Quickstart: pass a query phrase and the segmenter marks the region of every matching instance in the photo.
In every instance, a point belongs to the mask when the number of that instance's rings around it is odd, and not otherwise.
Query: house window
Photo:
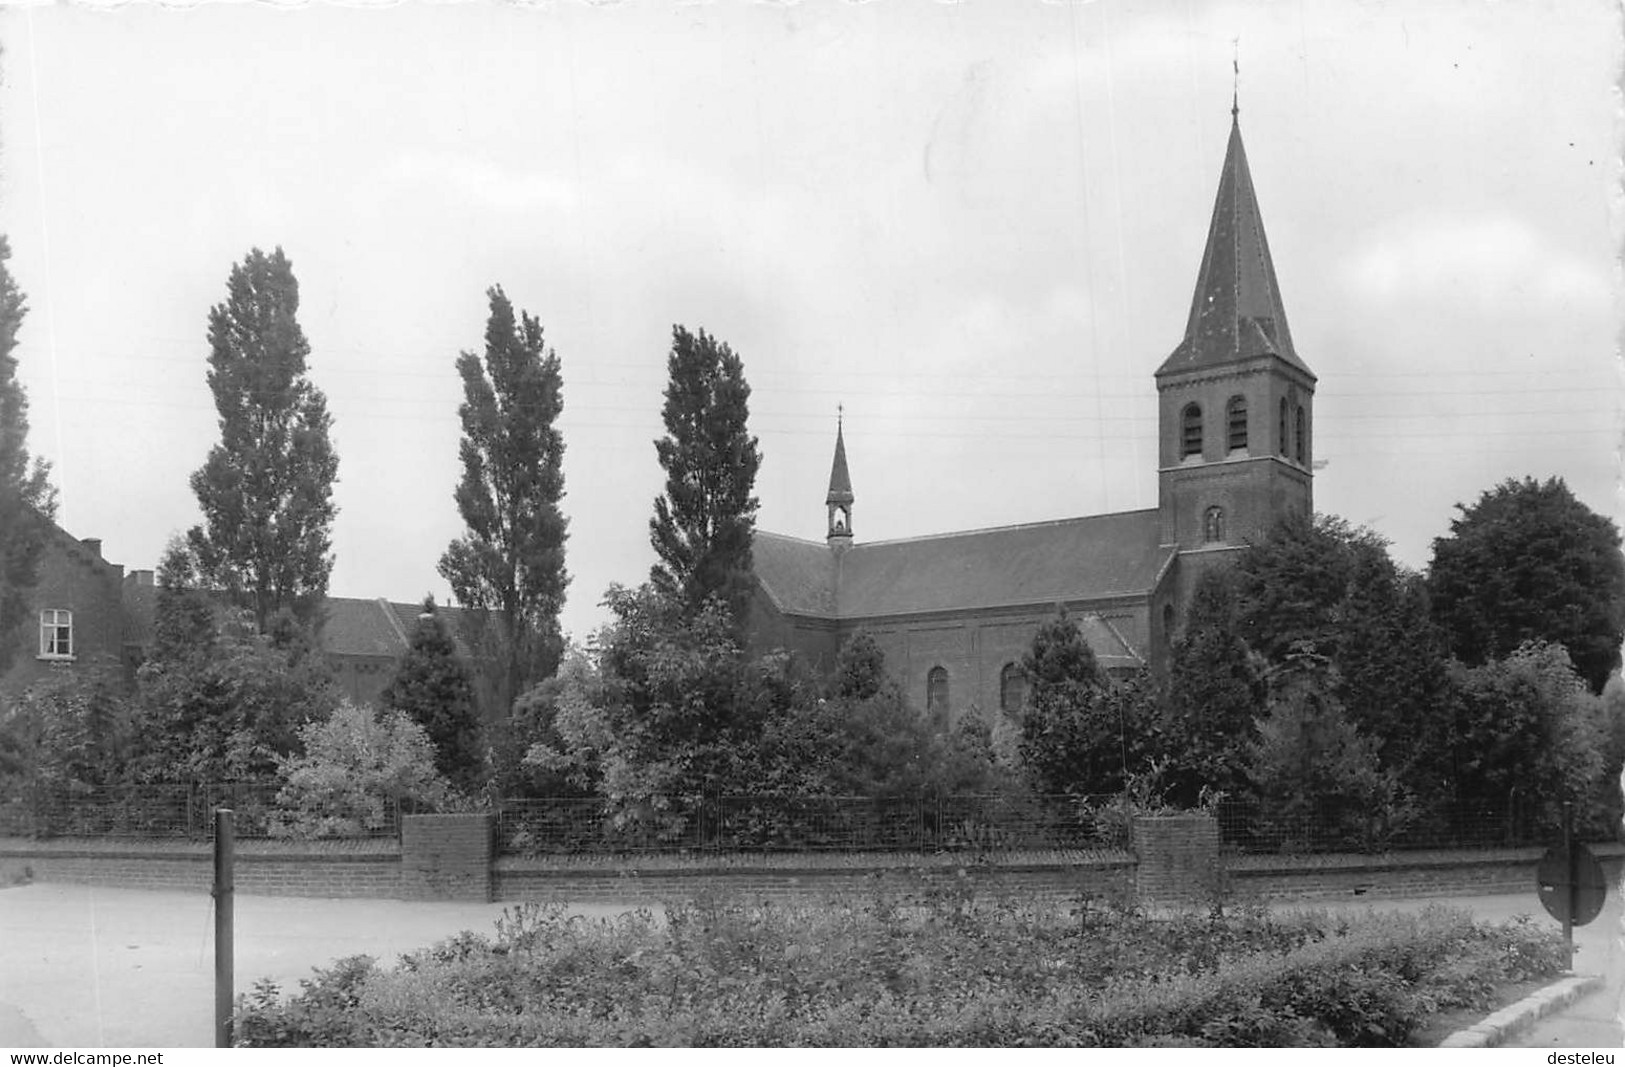
[[[72,612],[64,609],[45,609],[40,612],[40,632],[39,659],[73,659]]]
[[[1020,712],[1024,704],[1026,692],[1026,683],[1024,673],[1019,665],[1008,662],[1002,669],[1000,677],[1000,708],[1004,713],[1013,715]]]
[[[1182,434],[1181,459],[1201,455],[1203,446],[1202,413],[1199,404],[1191,403],[1184,408],[1182,416]]]
[[[1296,459],[1299,464],[1306,464],[1306,435],[1307,429],[1305,411],[1300,404],[1296,409],[1295,432],[1295,445]]]
[[[1247,405],[1244,397],[1236,396],[1230,399],[1227,406],[1227,430],[1228,450],[1232,452],[1245,451],[1248,446]]]
[[[1204,541],[1210,543],[1223,542],[1225,538],[1224,527],[1224,514],[1220,507],[1214,506],[1207,509],[1204,516]]]
[[[1289,407],[1287,399],[1281,398],[1279,406],[1278,449],[1279,454],[1286,458],[1289,454],[1289,439],[1288,435]]]
[[[949,688],[947,671],[942,666],[936,666],[929,671],[927,677],[927,713],[935,717],[945,717],[949,711]]]

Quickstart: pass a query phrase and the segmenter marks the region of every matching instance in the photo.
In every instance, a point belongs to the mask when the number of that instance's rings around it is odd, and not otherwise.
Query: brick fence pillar
[[[400,893],[403,899],[491,901],[494,825],[493,816],[488,813],[438,815],[403,815],[401,822]]]
[[[1133,842],[1138,861],[1135,875],[1136,895],[1142,904],[1193,902],[1216,897],[1221,889],[1220,880],[1224,874],[1220,854],[1220,838],[1216,819],[1206,813],[1153,816],[1136,816],[1133,820]]]

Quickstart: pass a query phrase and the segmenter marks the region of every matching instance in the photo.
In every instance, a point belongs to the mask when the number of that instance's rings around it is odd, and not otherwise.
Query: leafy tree
[[[1021,665],[1028,683],[1027,705],[1022,718],[1021,757],[1040,793],[1114,792],[1123,786],[1136,743],[1131,740],[1129,705],[1101,671],[1093,652],[1079,628],[1063,607],[1056,617],[1041,624]]]
[[[1267,690],[1260,662],[1239,635],[1239,608],[1232,574],[1212,570],[1199,579],[1186,614],[1186,622],[1172,649],[1158,747],[1168,762],[1166,775],[1170,800],[1188,806],[1196,804],[1205,788],[1235,796],[1247,788],[1247,754],[1255,720],[1262,710]]]
[[[434,746],[424,729],[398,709],[376,709],[344,700],[326,721],[309,723],[300,729],[302,754],[278,759],[278,772],[285,783],[278,796],[278,806],[287,813],[278,829],[284,837],[350,836],[387,827],[389,805],[402,803],[435,809],[451,803],[451,789],[436,770]]]
[[[892,683],[886,673],[883,651],[867,629],[858,628],[840,649],[832,682],[832,694],[837,697],[866,699],[875,695]]]
[[[425,599],[407,651],[390,682],[381,695],[382,704],[402,712],[424,729],[435,749],[435,767],[444,778],[466,793],[478,787],[484,765],[472,680],[441,617],[436,612],[432,596]]]
[[[1431,618],[1424,579],[1398,569],[1384,554],[1362,553],[1351,568],[1348,592],[1338,612],[1337,668],[1341,679],[1338,692],[1351,722],[1375,745],[1382,766],[1394,772],[1411,791],[1434,800],[1442,800],[1450,774],[1447,757],[1451,726],[1448,663],[1443,636]]]
[[[114,783],[124,775],[126,757],[132,741],[132,719],[118,662],[80,662],[71,670],[55,671],[32,685],[0,713],[0,795],[24,785],[76,791]]]
[[[1429,580],[1434,616],[1445,629],[1456,656],[1470,665],[1504,657],[1529,640],[1562,643],[1593,692],[1600,692],[1609,675],[1621,662],[1621,643],[1625,636],[1625,564],[1618,527],[1577,500],[1560,477],[1541,483],[1532,478],[1507,481],[1486,492],[1471,506],[1458,505],[1460,515],[1452,521],[1450,535],[1435,540]]]
[[[1357,564],[1387,559],[1386,543],[1369,529],[1357,528],[1336,516],[1318,515],[1312,519],[1293,512],[1275,524],[1265,540],[1248,547],[1239,557],[1235,567],[1240,635],[1250,647],[1272,663],[1281,664],[1294,649],[1308,642],[1316,652],[1336,660],[1341,632],[1340,610],[1347,597]]]
[[[1290,843],[1305,844],[1311,839],[1367,847],[1380,844],[1386,835],[1402,828],[1409,817],[1393,777],[1382,770],[1374,744],[1349,721],[1336,694],[1335,670],[1327,659],[1313,653],[1306,642],[1271,673],[1267,714],[1256,723],[1257,740],[1249,745],[1249,773],[1258,795],[1267,802],[1265,821]]]
[[[205,585],[250,611],[258,631],[265,632],[277,611],[288,610],[307,626],[316,623],[332,566],[330,528],[336,511],[331,494],[339,463],[329,440],[330,419],[324,396],[306,377],[309,346],[297,321],[298,287],[291,265],[279,247],[269,256],[256,248],[230,272],[227,301],[211,309],[209,320],[209,382],[219,417],[220,441],[190,481],[206,521],[190,530],[187,537]]]
[[[6,239],[0,235],[0,675],[9,670],[16,653],[19,629],[29,612],[28,592],[36,582],[38,562],[46,541],[49,520],[55,515],[55,493],[48,481],[48,465],[27,451],[28,418],[26,394],[17,378],[18,364],[14,354],[19,329],[26,311],[25,300],[5,264],[11,254]]]
[[[135,729],[131,771],[140,780],[219,782],[270,778],[278,758],[298,752],[301,726],[328,718],[338,699],[327,664],[297,629],[258,634],[247,610],[219,611],[195,584],[187,550],[173,541],[159,567],[153,653],[136,674]]]
[[[504,717],[518,694],[556,669],[563,648],[558,619],[568,582],[565,566],[566,519],[562,512],[564,442],[556,424],[563,407],[560,362],[555,351],[546,346],[539,320],[521,311],[517,320],[511,303],[499,285],[490,289],[484,358],[465,350],[456,361],[465,391],[459,413],[464,431],[459,450],[464,473],[454,496],[468,531],[449,545],[438,566],[458,602],[473,611],[475,620],[495,626],[489,636],[503,669],[494,703]]]
[[[720,598],[736,627],[742,625],[752,586],[751,544],[758,501],[752,493],[760,458],[756,439],[747,431],[749,389],[739,356],[702,330],[695,334],[674,325],[663,414],[666,435],[655,442],[658,458],[667,475],[665,493],[657,499],[650,527],[652,544],[660,561],[650,571],[653,585],[692,615],[711,597]]]
[[[177,537],[171,539],[158,563],[155,579],[157,593],[154,614],[154,631],[150,659],[163,662],[175,662],[212,651],[217,641],[216,609],[208,595],[200,588],[194,560],[185,539]]]
[[[1574,801],[1582,819],[1594,825],[1607,821],[1603,814],[1618,807],[1618,769],[1606,766],[1607,730],[1602,699],[1591,693],[1561,645],[1532,641],[1504,659],[1473,667],[1458,666],[1454,681],[1456,726],[1453,749],[1458,795],[1464,800],[1533,805],[1540,826],[1550,831],[1559,825],[1561,801]],[[1615,825],[1604,827],[1612,837]]]

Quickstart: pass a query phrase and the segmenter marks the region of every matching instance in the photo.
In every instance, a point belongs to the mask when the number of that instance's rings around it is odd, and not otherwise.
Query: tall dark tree
[[[1386,561],[1386,544],[1380,536],[1368,529],[1354,527],[1340,518],[1320,514],[1311,518],[1293,513],[1273,526],[1266,539],[1245,549],[1236,562],[1239,631],[1250,647],[1272,663],[1281,664],[1293,649],[1307,642],[1318,654],[1335,658],[1341,634],[1340,614],[1358,561],[1378,557]]]
[[[663,414],[667,435],[656,441],[657,456],[667,475],[665,494],[656,499],[650,537],[659,560],[650,573],[653,584],[694,614],[710,596],[721,598],[736,626],[742,625],[752,583],[751,545],[758,500],[753,494],[754,480],[761,461],[756,439],[747,430],[749,390],[740,358],[727,346],[700,330],[697,334],[674,325]]]
[[[1127,720],[1129,704],[1106,677],[1081,630],[1064,608],[1040,626],[1021,664],[1029,688],[1021,722],[1020,755],[1038,790],[1045,793],[1100,793],[1122,789],[1137,747],[1131,734],[1139,732]]]
[[[460,790],[471,791],[478,787],[483,767],[479,728],[472,679],[432,599],[426,597],[407,652],[380,698],[385,705],[403,712],[424,729],[435,748],[435,765],[440,774]]]
[[[1260,662],[1239,635],[1237,598],[1231,573],[1211,570],[1197,581],[1183,629],[1173,646],[1164,701],[1160,747],[1170,761],[1167,773],[1171,799],[1184,804],[1196,804],[1205,788],[1234,796],[1246,789],[1248,748],[1255,718],[1262,712],[1267,690]]]
[[[30,455],[27,446],[28,423],[26,394],[17,378],[18,364],[14,354],[18,332],[26,310],[25,300],[5,264],[11,254],[6,239],[0,235],[0,675],[9,668],[16,654],[18,631],[28,612],[28,593],[37,579],[37,565],[47,537],[47,521],[54,515],[55,497],[44,461]]]
[[[324,396],[306,377],[309,346],[297,320],[299,293],[291,265],[279,247],[270,256],[256,248],[230,271],[227,300],[209,311],[209,381],[218,413],[220,441],[190,481],[206,521],[190,530],[187,538],[204,582],[250,612],[261,633],[279,612],[290,612],[308,626],[317,620],[332,566],[331,526],[336,510],[331,494],[339,463],[328,436],[331,422]]]
[[[1507,481],[1486,492],[1471,506],[1459,505],[1449,536],[1434,541],[1429,583],[1434,615],[1447,632],[1455,655],[1470,665],[1504,657],[1529,640],[1561,643],[1593,692],[1600,692],[1611,671],[1620,666],[1625,627],[1625,558],[1621,554],[1621,535],[1616,525],[1575,498],[1562,479],[1553,477],[1542,484],[1533,478]]]
[[[461,460],[464,473],[454,495],[467,532],[451,543],[439,562],[439,573],[447,580],[457,601],[472,611],[483,647],[478,652],[499,664],[493,710],[498,718],[508,715],[514,699],[536,681],[555,672],[563,646],[558,619],[568,583],[564,560],[568,521],[562,513],[564,441],[556,425],[563,406],[560,362],[556,352],[545,344],[540,320],[521,311],[518,317],[500,285],[488,290],[489,307],[484,358],[465,350],[455,364],[463,381]]]

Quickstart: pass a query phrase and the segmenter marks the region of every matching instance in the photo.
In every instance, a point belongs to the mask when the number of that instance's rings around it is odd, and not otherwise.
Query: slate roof
[[[824,544],[758,531],[753,546],[755,573],[767,593],[785,614],[849,619],[1074,602],[1148,593],[1176,548],[1160,545],[1160,512],[1151,509],[856,545],[837,554]]]
[[[325,618],[321,632],[322,651],[335,655],[400,657],[406,653],[422,609],[421,602],[408,604],[379,599],[328,597],[324,603]],[[437,606],[436,611],[456,639],[460,633],[463,621],[461,608],[454,606]],[[466,653],[463,643],[458,640],[459,650]]]
[[[404,654],[408,646],[410,630],[402,624],[397,608],[411,607],[414,623],[417,611],[416,606],[396,605],[386,600],[337,597],[327,597],[324,603],[324,620],[321,630],[322,651],[331,654],[358,656],[383,656],[396,657]]]
[[[1230,363],[1273,353],[1313,379],[1314,375],[1295,353],[1237,121],[1233,119],[1225,160],[1184,339],[1157,372],[1157,376]]]

